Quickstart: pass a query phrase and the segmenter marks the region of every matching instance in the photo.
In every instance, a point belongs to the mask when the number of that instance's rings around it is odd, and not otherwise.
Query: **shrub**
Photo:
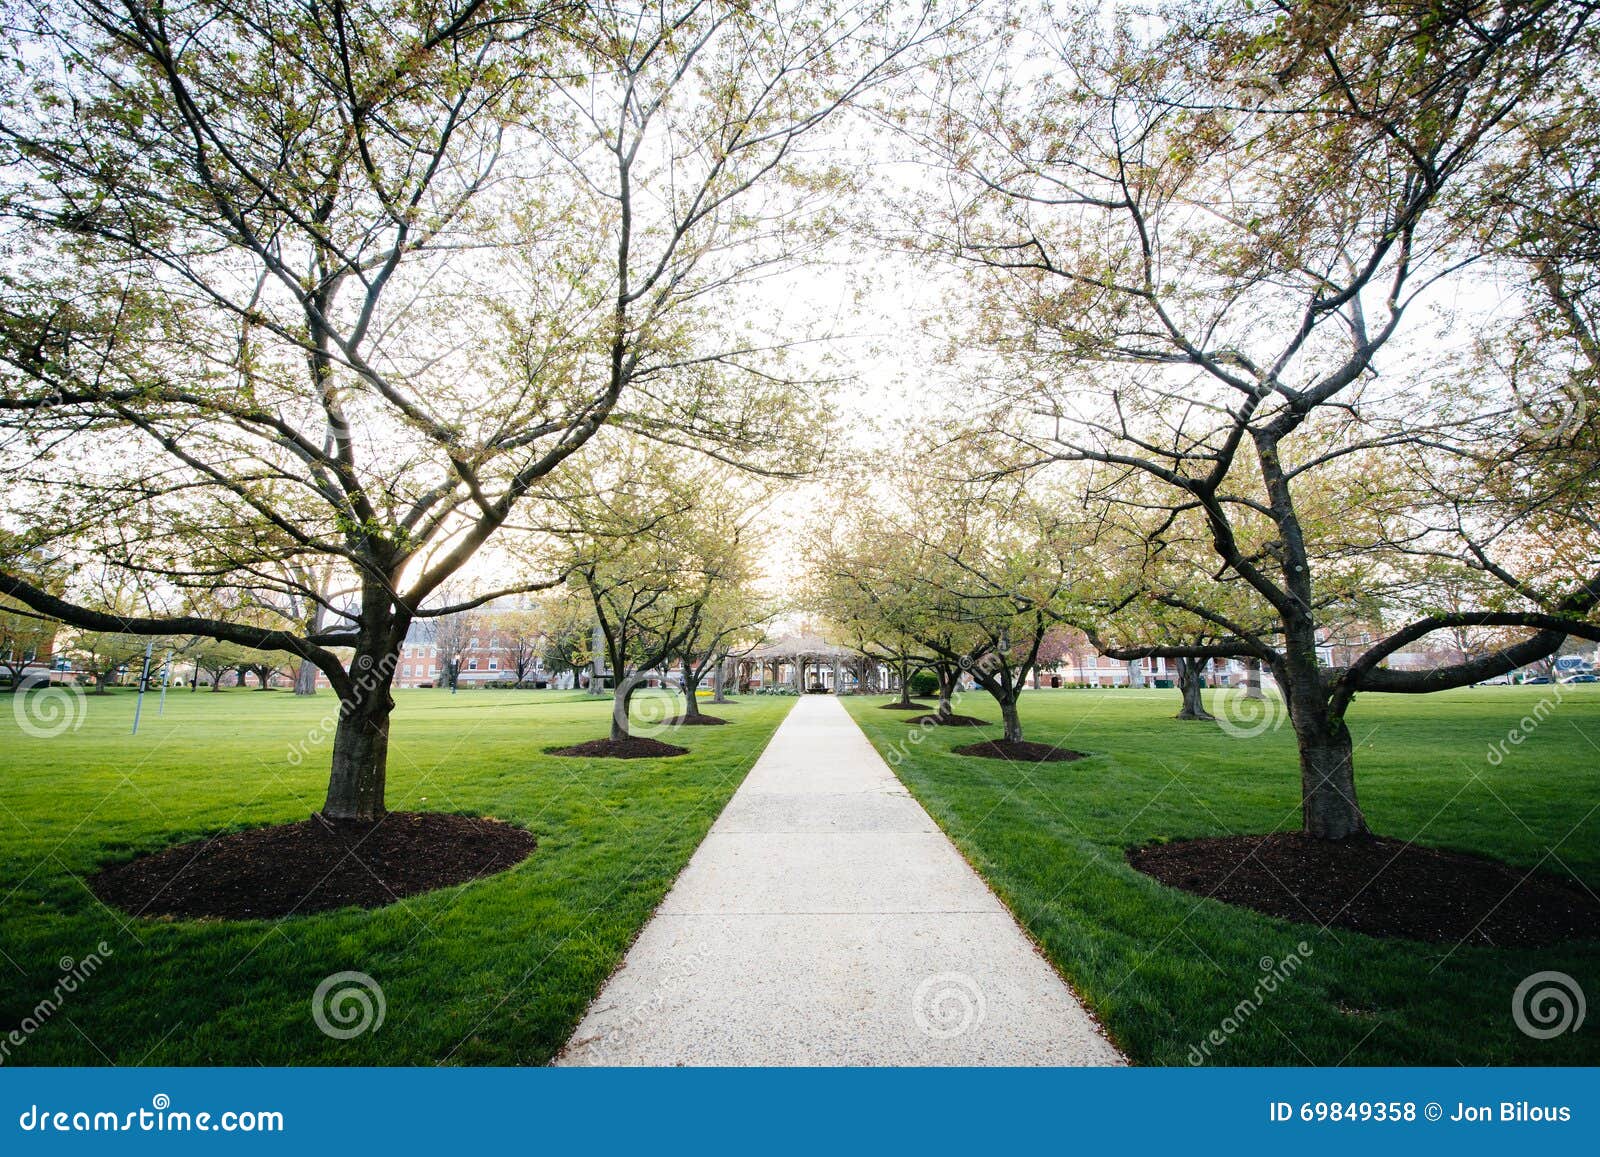
[[[907,682],[907,686],[912,696],[916,697],[932,695],[938,691],[938,679],[932,672],[920,671],[911,676]]]

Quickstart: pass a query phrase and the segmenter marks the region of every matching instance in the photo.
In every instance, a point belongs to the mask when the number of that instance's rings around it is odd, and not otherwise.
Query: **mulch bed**
[[[713,716],[701,714],[693,716],[682,715],[664,720],[666,726],[699,726],[726,725],[729,721]]]
[[[1367,837],[1337,842],[1315,839],[1298,832],[1194,839],[1130,849],[1126,857],[1134,868],[1174,887],[1297,922],[1346,928],[1372,936],[1505,947],[1546,945],[1567,940],[1600,938],[1600,903],[1574,883],[1546,872],[1533,873],[1485,858],[1412,845],[1391,838]]]
[[[929,712],[932,708],[930,704],[915,702],[904,703],[895,702],[887,704],[880,705],[881,709],[907,711]]]
[[[689,749],[645,737],[631,737],[624,740],[598,739],[571,746],[545,749],[548,754],[572,757],[595,757],[628,759],[669,757],[687,754]]]
[[[992,740],[952,749],[954,754],[976,756],[1034,763],[1075,761],[1086,757],[1085,753],[1028,741],[1010,742],[1003,740]]]
[[[392,812],[376,823],[332,822],[317,816],[305,821],[232,833],[188,843],[104,868],[90,880],[95,893],[107,903],[141,916],[210,917],[233,919],[265,919],[352,906],[375,909],[403,897],[466,882],[510,868],[531,855],[537,842],[531,832],[497,820],[436,813]]]
[[[955,714],[942,718],[936,713],[908,718],[907,723],[949,726],[956,727],[975,727],[992,726],[990,722],[982,719]]]

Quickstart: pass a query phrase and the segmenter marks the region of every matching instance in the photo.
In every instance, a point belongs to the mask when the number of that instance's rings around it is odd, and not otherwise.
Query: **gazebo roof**
[[[848,659],[857,657],[857,652],[849,648],[836,645],[816,634],[799,634],[785,637],[753,649],[746,657],[758,660],[815,658]]]

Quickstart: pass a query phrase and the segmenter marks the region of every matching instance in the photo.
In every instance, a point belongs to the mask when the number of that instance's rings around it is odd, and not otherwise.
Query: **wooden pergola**
[[[887,689],[892,677],[881,662],[852,649],[832,643],[818,634],[797,634],[758,646],[737,661],[737,684],[741,691],[786,686],[797,692],[849,693],[874,692]]]

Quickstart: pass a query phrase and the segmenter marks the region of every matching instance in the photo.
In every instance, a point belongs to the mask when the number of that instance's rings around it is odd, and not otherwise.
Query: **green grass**
[[[224,830],[302,819],[322,804],[328,746],[307,740],[335,700],[250,691],[170,693],[162,716],[149,696],[138,736],[129,736],[134,695],[87,696],[82,727],[49,739],[23,734],[10,708],[0,716],[0,1040],[55,990],[65,960],[82,961],[104,940],[111,951],[97,971],[3,1061],[9,1064],[495,1064],[544,1062],[554,1054],[663,896],[794,700],[752,697],[718,711],[734,726],[680,730],[670,737],[692,754],[665,760],[581,760],[544,755],[544,747],[604,736],[610,705],[573,692],[397,691],[388,782],[389,808],[485,814],[527,827],[539,838],[533,856],[507,873],[368,911],[350,909],[271,922],[137,920],[103,907],[82,882],[99,865]],[[345,969],[367,973],[381,985],[388,1006],[381,1029],[343,1042],[324,1035],[311,1020],[311,996],[322,978]]]
[[[907,743],[907,723],[869,700],[847,700],[850,710],[911,790],[1023,923],[1132,1059],[1139,1063],[1179,1065],[1255,990],[1264,960],[1281,961],[1303,940],[1310,950],[1297,970],[1201,1060],[1208,1064],[1600,1064],[1600,941],[1511,951],[1388,940],[1282,921],[1170,889],[1126,866],[1126,848],[1161,839],[1298,828],[1298,771],[1288,726],[1251,739],[1231,738],[1212,724],[1176,721],[1176,691],[1042,691],[1022,697],[1026,737],[1092,753],[1078,762],[1026,766],[951,755],[949,749],[995,733],[971,728]],[[1422,697],[1362,697],[1352,713],[1359,795],[1371,826],[1382,834],[1567,874],[1600,889],[1600,688],[1568,685],[1558,706],[1495,766],[1487,755],[1552,688],[1478,688]],[[1522,1034],[1511,1019],[1511,995],[1522,978],[1544,969],[1562,971],[1581,982],[1591,1007],[1583,1029],[1543,1042]],[[957,709],[998,722],[991,700],[972,692]]]

